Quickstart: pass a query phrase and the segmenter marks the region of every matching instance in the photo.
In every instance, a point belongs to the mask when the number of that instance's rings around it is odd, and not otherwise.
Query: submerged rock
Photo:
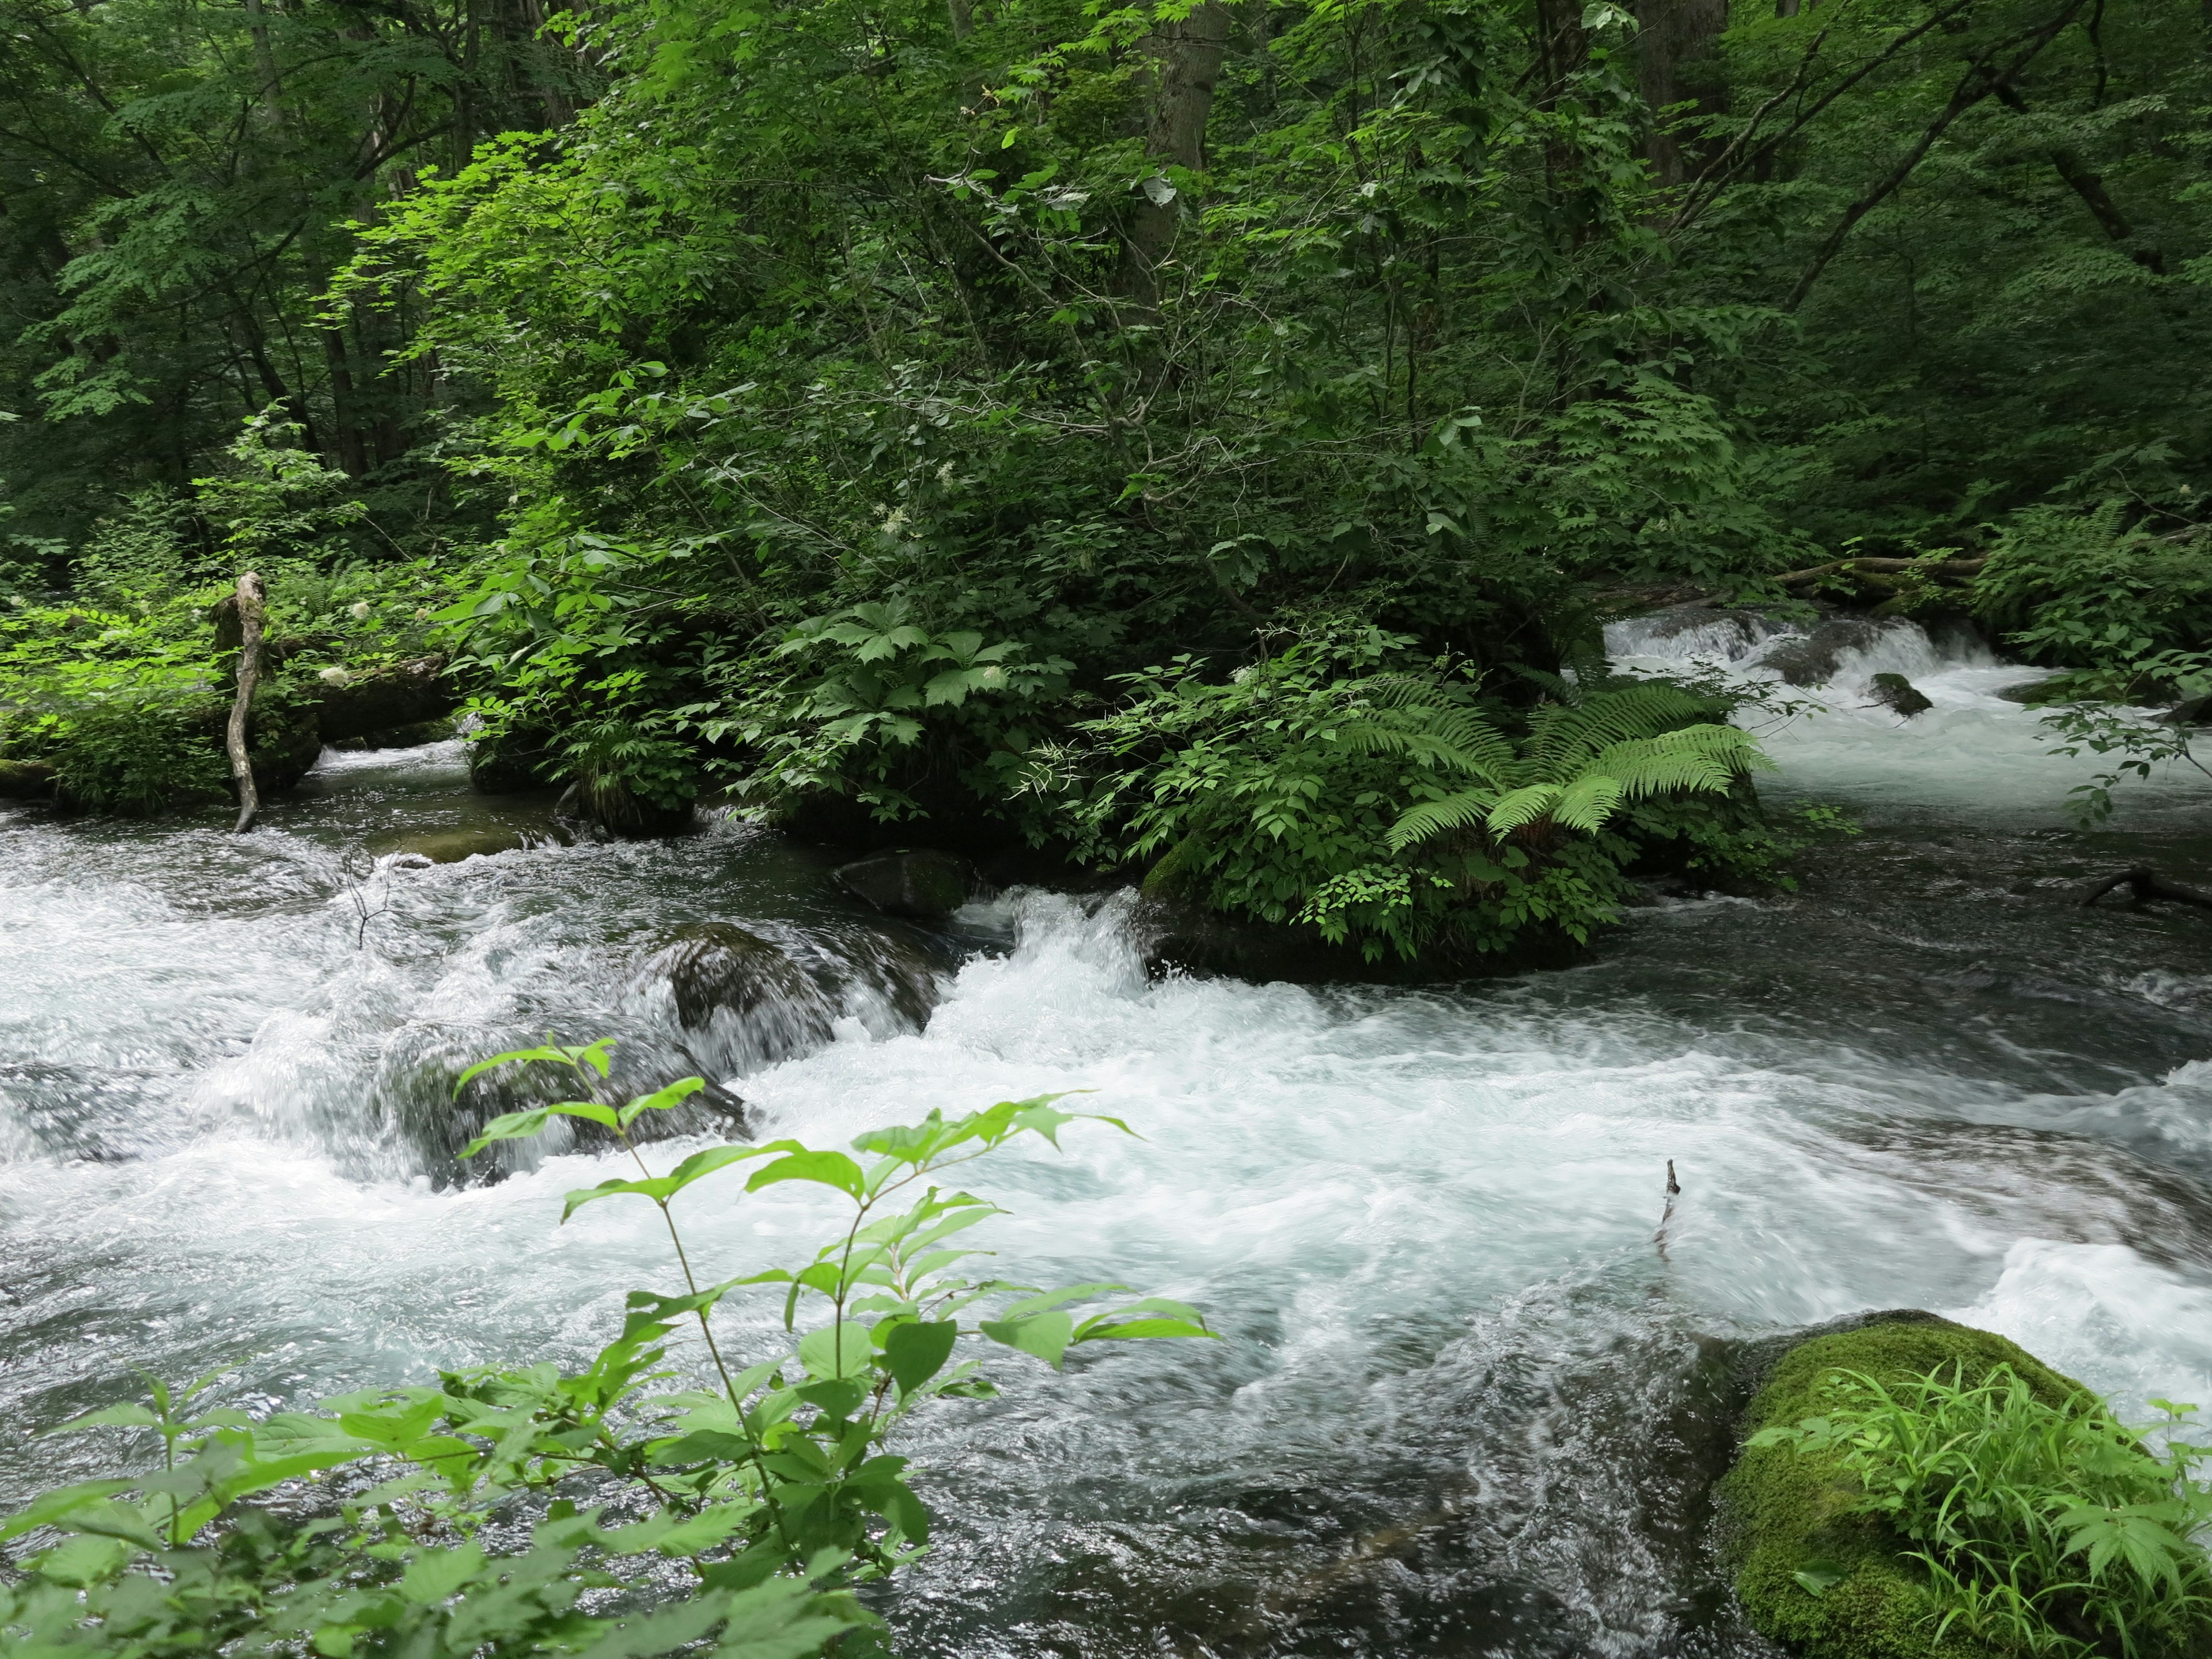
[[[1934,708],[1932,702],[1911,684],[1903,674],[1882,672],[1873,676],[1870,684],[1871,693],[1876,703],[1906,719]]]
[[[1833,678],[1845,653],[1869,649],[1891,633],[1909,624],[1862,617],[1837,617],[1819,623],[1808,636],[1779,646],[1764,656],[1761,665],[1776,672],[1785,684],[1807,688],[1826,684]]]
[[[1942,1615],[1924,1578],[1904,1557],[1912,1547],[1884,1518],[1850,1510],[1859,1484],[1834,1456],[1778,1444],[1745,1449],[1716,1489],[1723,1548],[1739,1598],[1757,1629],[1808,1659],[1967,1659],[1989,1650],[1960,1637],[1934,1643],[1929,1634]],[[1970,1387],[2001,1364],[2008,1365],[2046,1405],[2089,1393],[2003,1338],[1914,1310],[1870,1316],[1749,1354],[1750,1385],[1758,1389],[1741,1424],[1742,1438],[1820,1414],[1820,1379],[1833,1370],[1859,1371],[1887,1386],[1956,1364]]]
[[[932,849],[889,851],[841,866],[833,874],[842,887],[886,914],[924,919],[942,918],[968,902],[976,888],[975,873],[966,860],[954,854]]]
[[[510,826],[498,825],[409,832],[371,843],[371,850],[380,854],[398,854],[418,855],[437,864],[454,863],[472,856],[487,855],[525,848],[530,842],[520,830]]]

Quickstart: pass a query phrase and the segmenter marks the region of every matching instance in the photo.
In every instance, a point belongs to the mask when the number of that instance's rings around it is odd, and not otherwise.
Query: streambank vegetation
[[[1373,957],[1454,965],[1587,938],[1638,872],[1771,880],[1804,827],[1768,820],[1723,698],[1607,683],[1597,657],[1602,621],[1665,601],[1967,616],[2016,654],[2063,670],[2062,736],[2128,763],[2188,758],[2188,732],[2127,711],[2206,694],[2212,576],[2197,501],[2207,483],[2205,25],[2182,0],[1868,0],[1815,5],[1366,0],[1346,5],[813,4],[730,9],[650,0],[582,6],[11,1],[0,122],[0,464],[9,505],[0,635],[0,787],[84,810],[155,811],[227,791],[216,714],[235,678],[208,612],[249,568],[266,584],[270,657],[249,727],[259,792],[279,793],[319,742],[366,732],[338,708],[349,686],[435,679],[407,723],[464,705],[483,781],[558,787],[616,832],[663,831],[708,803],[840,840],[1035,847]]]

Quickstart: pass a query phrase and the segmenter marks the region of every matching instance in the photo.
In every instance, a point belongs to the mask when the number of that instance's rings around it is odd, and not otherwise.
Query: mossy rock
[[[0,799],[42,800],[52,795],[55,768],[45,761],[0,759]]]
[[[2014,1659],[2014,1649],[1993,1647],[1952,1632],[1939,1644],[1932,1638],[1939,1617],[1923,1570],[1905,1557],[1911,1546],[1881,1518],[1850,1510],[1861,1487],[1832,1455],[1804,1454],[1786,1444],[1746,1449],[1717,1487],[1724,1550],[1739,1598],[1756,1628],[1808,1659]],[[2000,1364],[2008,1364],[2047,1405],[2090,1392],[2002,1337],[1922,1313],[1884,1315],[1857,1328],[1812,1337],[1784,1352],[1753,1401],[1742,1425],[1744,1437],[1822,1413],[1818,1384],[1832,1370],[1856,1370],[1888,1384],[1958,1364],[1971,1387]],[[1797,1575],[1834,1579],[1816,1595]]]

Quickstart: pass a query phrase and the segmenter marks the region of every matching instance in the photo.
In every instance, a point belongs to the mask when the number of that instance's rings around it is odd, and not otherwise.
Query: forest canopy
[[[1969,609],[2015,650],[2121,690],[2197,686],[2212,600],[2196,499],[2208,482],[2212,15],[2183,0],[1342,1],[1320,3],[808,3],[9,0],[0,99],[0,468],[7,489],[0,748],[94,807],[162,799],[114,733],[158,713],[191,748],[219,664],[205,609],[248,564],[266,576],[282,662],[270,709],[310,708],[321,677],[431,659],[471,700],[479,776],[568,787],[609,827],[646,830],[710,799],[818,833],[1030,842],[1224,908],[1389,953],[1494,949],[1534,930],[1581,939],[1641,864],[1768,872],[1793,834],[1759,812],[1723,696],[1611,683],[1595,656],[1607,617],[1683,599]],[[1778,580],[1860,557],[1910,564],[1903,579]]]

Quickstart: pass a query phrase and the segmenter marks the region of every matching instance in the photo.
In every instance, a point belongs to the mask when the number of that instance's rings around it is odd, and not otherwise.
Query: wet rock
[[[931,849],[890,851],[841,866],[833,873],[841,885],[885,914],[924,919],[945,917],[967,902],[975,889],[975,877],[968,862],[954,854]]]
[[[697,829],[697,815],[693,802],[687,800],[672,805],[647,800],[622,787],[592,789],[572,781],[558,799],[554,811],[561,819],[597,833],[624,839],[649,839],[686,834]]]
[[[1776,672],[1785,684],[1808,688],[1826,684],[1833,678],[1844,654],[1870,648],[1901,624],[1861,617],[1837,617],[1820,623],[1805,638],[1789,641],[1765,653],[1761,665]]]
[[[1993,695],[2003,700],[2030,707],[2037,707],[2063,699],[2066,685],[2063,676],[2024,682],[1996,690]]]
[[[0,799],[46,799],[52,794],[55,768],[45,762],[0,759]]]
[[[521,849],[530,844],[522,832],[514,827],[500,825],[410,832],[371,843],[371,850],[380,854],[415,854],[437,864],[455,863],[472,856],[487,855]]]
[[[312,697],[324,742],[333,744],[428,721],[450,714],[460,702],[459,686],[443,674],[444,658],[434,655],[354,675],[339,670],[336,678],[317,678]]]
[[[781,948],[747,929],[732,923],[712,922],[688,926],[647,963],[647,972],[666,979],[673,994],[678,1018],[687,1029],[706,1026],[718,1010],[727,1009],[744,1018],[767,1007],[811,1003],[819,1000],[811,979]]]
[[[1901,717],[1909,719],[1934,707],[1932,702],[1911,684],[1903,674],[1882,672],[1873,676],[1870,684],[1871,694],[1876,704],[1887,708]]]
[[[546,787],[539,768],[550,759],[546,733],[534,732],[509,732],[470,742],[467,756],[471,787],[480,793],[495,794],[525,793]]]
[[[2189,727],[2212,726],[2212,694],[2185,699],[2160,717],[2164,723]],[[0,793],[5,793],[3,786],[0,786]]]

